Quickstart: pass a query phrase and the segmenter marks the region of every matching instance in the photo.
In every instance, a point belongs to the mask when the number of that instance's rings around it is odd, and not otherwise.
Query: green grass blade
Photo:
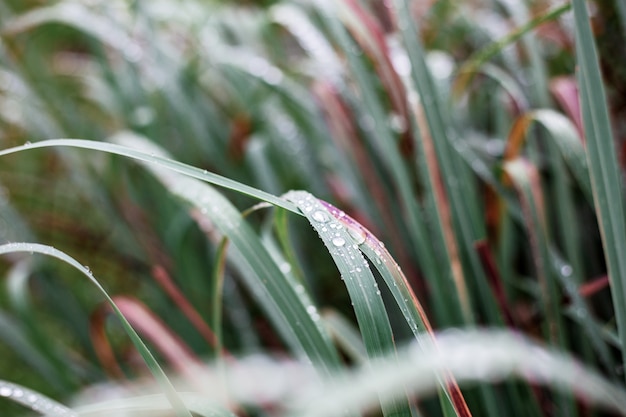
[[[116,144],[78,139],[51,139],[2,150],[0,156],[31,149],[62,146],[103,151],[109,153],[128,157],[140,161],[147,162],[167,168],[173,171],[242,193],[261,200],[269,202],[277,206],[298,214],[300,214],[294,206],[288,202],[270,194],[230,179],[177,161],[169,158],[166,158]]]
[[[255,295],[266,312],[273,321],[276,329],[297,355],[305,356],[313,363],[319,366],[322,372],[327,373],[339,366],[338,355],[325,333],[317,321],[317,313],[309,311],[299,300],[296,287],[284,274],[263,245],[259,238],[235,207],[223,196],[210,186],[180,173],[190,171],[190,167],[172,172],[161,163],[144,165],[172,193],[198,209],[202,215],[207,216],[229,240],[238,260],[247,271],[242,277],[253,295]],[[144,155],[149,154],[161,161],[169,161],[163,150],[142,137],[129,133],[122,133],[112,139],[129,147],[127,153]],[[282,207],[292,206],[283,201]],[[150,159],[136,158],[150,163]],[[282,201],[275,196],[272,200]]]
[[[337,342],[340,347],[344,350],[351,360],[357,363],[365,363],[367,360],[367,352],[358,329],[345,317],[336,311],[330,310],[322,313],[322,318],[331,335]]]
[[[458,72],[461,75],[457,81],[456,90],[463,90],[469,83],[480,67],[500,52],[507,46],[515,42],[542,24],[556,19],[571,8],[571,4],[567,1],[566,3],[556,6],[519,27],[504,37],[477,52],[465,62]]]
[[[295,191],[289,193],[286,197],[300,208],[320,237],[331,255],[341,274],[342,279],[349,293],[359,326],[360,331],[369,357],[372,362],[384,356],[392,356],[395,349],[392,332],[387,313],[381,297],[381,293],[368,263],[359,250],[354,238],[317,199],[307,192]],[[386,416],[397,415],[411,416],[411,413],[406,399],[400,399],[396,402],[391,404],[383,404],[383,411]]]
[[[108,302],[118,318],[148,367],[165,392],[168,399],[179,417],[191,417],[190,413],[184,405],[171,383],[149,350],[123,315],[108,293],[96,279],[91,271],[73,258],[61,251],[49,246],[32,243],[11,243],[0,245],[0,255],[4,254],[24,252],[34,253],[38,253],[59,259],[65,262],[76,269],[91,281]]]
[[[355,220],[326,202],[321,202],[335,218],[344,227],[363,253],[377,269],[395,300],[409,327],[419,342],[424,343],[425,334],[433,337],[433,328],[420,302],[416,296],[402,270],[388,251],[382,242],[377,239],[374,235]],[[453,379],[442,378],[441,387],[446,394],[441,397],[442,405],[445,411],[450,411],[456,415],[465,416],[471,415],[462,394]]]
[[[607,267],[612,289],[612,294],[619,336],[622,342],[622,357],[626,359],[626,255],[626,230],[621,179],[614,142],[604,88],[599,66],[597,53],[587,11],[587,2],[583,0],[573,0],[573,5],[576,33],[576,46],[579,71],[578,76],[588,161],[596,211],[601,233]]]
[[[58,371],[50,362],[48,357],[33,346],[33,344],[26,335],[23,326],[8,315],[4,311],[0,311],[0,340],[5,345],[12,349],[27,365],[48,382],[57,392],[64,392],[65,387],[58,382],[64,380],[59,376]]]

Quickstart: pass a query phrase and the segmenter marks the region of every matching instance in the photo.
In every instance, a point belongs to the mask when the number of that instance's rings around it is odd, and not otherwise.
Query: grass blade
[[[293,205],[275,196],[270,194],[222,176],[167,158],[136,150],[131,148],[110,143],[76,139],[51,139],[6,149],[0,151],[0,156],[31,149],[62,146],[103,151],[109,153],[128,157],[133,159],[158,165],[169,169],[173,171],[242,193],[261,200],[266,201],[292,212],[300,214]]]
[[[395,347],[393,340],[393,336],[386,309],[382,300],[380,291],[368,263],[363,256],[350,233],[329,212],[323,204],[309,193],[300,191],[293,191],[285,195],[287,199],[297,205],[321,238],[339,270],[350,296],[362,336],[370,361],[376,362],[376,358],[380,358],[384,356],[392,357]],[[405,398],[390,404],[383,404],[383,411],[386,416],[399,415],[411,416],[411,412]]]
[[[53,417],[76,417],[79,415],[67,407],[37,392],[17,384],[2,380],[0,380],[0,397],[7,398],[20,404],[36,412]]]
[[[273,260],[252,228],[245,222],[240,213],[228,200],[210,186],[178,173],[197,173],[196,169],[185,165],[183,169],[171,171],[162,168],[180,164],[167,158],[162,149],[151,143],[146,139],[130,133],[117,134],[113,140],[130,146],[129,148],[116,145],[130,155],[140,155],[140,161],[151,162],[150,158],[146,159],[144,155],[151,155],[159,161],[169,161],[167,165],[146,164],[146,168],[171,192],[196,208],[203,216],[207,216],[222,233],[227,236],[242,265],[249,272],[242,275],[245,283],[272,320],[276,329],[296,354],[305,356],[314,364],[319,366],[322,373],[328,373],[339,366],[337,353],[313,314],[298,300],[296,285],[288,279]],[[295,207],[273,195],[270,202],[280,201],[282,207]]]
[[[68,255],[52,247],[44,245],[32,243],[10,243],[8,244],[0,245],[0,255],[4,254],[24,252],[37,253],[57,258],[67,263],[76,269],[89,279],[104,297],[111,307],[122,324],[122,325],[157,381],[158,381],[164,390],[169,401],[179,417],[191,417],[190,413],[183,403],[169,380],[149,350],[126,319],[112,299],[106,291],[93,275],[90,270]]]
[[[626,358],[626,256],[626,230],[622,188],[619,169],[604,88],[600,71],[597,53],[587,11],[587,2],[583,0],[572,0],[576,32],[576,46],[579,69],[578,77],[581,96],[581,103],[586,142],[586,146],[596,213],[600,228],[609,278],[611,283],[613,300],[619,336],[622,342],[622,359]]]

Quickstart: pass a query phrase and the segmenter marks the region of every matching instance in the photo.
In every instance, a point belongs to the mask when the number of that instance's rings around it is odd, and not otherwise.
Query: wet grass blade
[[[416,296],[402,270],[380,240],[375,237],[372,233],[352,218],[328,203],[321,202],[335,218],[348,232],[352,239],[375,267],[381,275],[404,317],[406,322],[418,341],[424,342],[422,338],[427,337],[434,337],[433,328],[420,302]],[[462,394],[456,382],[445,375],[441,378],[441,387],[446,392],[442,399],[444,409],[448,411],[451,405],[454,414],[460,416],[471,416]]]
[[[44,245],[32,243],[11,243],[0,245],[0,255],[4,254],[25,252],[30,253],[39,253],[48,256],[60,259],[76,269],[89,279],[104,297],[115,313],[127,333],[155,378],[159,382],[169,401],[179,417],[191,417],[190,413],[183,403],[178,394],[152,354],[127,320],[109,295],[99,282],[95,278],[90,270],[68,255],[52,247]]]
[[[387,356],[388,360],[393,357],[395,349],[392,332],[387,312],[381,297],[381,292],[367,262],[360,251],[354,239],[346,228],[334,218],[322,203],[309,193],[300,191],[292,191],[285,196],[300,209],[321,238],[339,270],[343,281],[349,293],[364,344],[371,362],[375,363],[377,359]],[[382,404],[383,411],[386,416],[398,415],[411,416],[410,409],[406,398],[400,398],[395,402]]]
[[[63,405],[37,392],[23,386],[8,381],[0,380],[0,397],[7,398],[26,407],[35,412],[52,417],[78,417],[78,413]]]
[[[299,300],[295,283],[288,279],[265,248],[257,235],[235,207],[223,196],[209,185],[188,176],[180,175],[181,171],[189,173],[198,171],[187,166],[183,169],[171,170],[162,168],[169,168],[173,162],[169,159],[162,149],[140,136],[130,133],[121,133],[113,138],[116,142],[126,144],[125,153],[143,155],[140,160],[147,162],[155,162],[144,155],[151,155],[159,161],[169,161],[168,165],[158,164],[145,164],[146,168],[173,194],[184,200],[212,222],[229,241],[231,245],[229,251],[234,251],[245,270],[242,276],[244,282],[273,322],[275,328],[296,355],[306,357],[314,364],[318,366],[321,372],[326,374],[340,366],[337,353],[317,321],[318,313],[309,311]],[[270,202],[281,201],[281,207],[295,207],[273,195]]]
[[[113,154],[124,156],[141,161],[158,165],[169,169],[173,171],[242,193],[261,200],[269,202],[277,206],[293,212],[299,214],[293,205],[275,196],[225,177],[167,158],[136,150],[131,148],[110,143],[76,139],[51,139],[6,149],[0,151],[0,156],[8,155],[13,153],[32,149],[48,147],[71,147],[103,151]]]

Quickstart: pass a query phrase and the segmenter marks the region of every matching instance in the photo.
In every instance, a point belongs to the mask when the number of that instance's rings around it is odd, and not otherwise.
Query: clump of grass
[[[620,87],[603,81],[585,2],[527,5],[438,2],[424,9],[412,1],[283,1],[265,5],[183,2],[81,2],[66,0],[51,5],[0,3],[0,55],[1,225],[6,284],[0,292],[0,347],[21,372],[0,368],[0,395],[28,407],[27,396],[55,415],[85,415],[123,410],[206,415],[355,415],[379,408],[382,415],[584,415],[588,402],[624,414],[623,375],[624,341],[623,253],[626,248],[620,159],[610,122],[622,114],[611,90]],[[158,381],[158,393],[130,393],[126,399],[70,408],[59,405],[89,386],[110,379],[123,384],[150,374]],[[206,392],[233,376],[268,378],[266,389],[274,388],[269,377],[293,368],[303,383],[274,398],[265,391],[241,394],[237,381],[210,399]],[[290,358],[259,370],[240,358],[258,354]],[[437,329],[466,327],[466,336],[438,336]],[[623,32],[599,13],[595,27]],[[201,361],[215,363],[207,380]],[[62,264],[27,252],[61,258]],[[486,326],[501,329],[494,333],[474,330]],[[522,334],[541,340],[542,346],[528,342]],[[181,375],[167,376],[160,363]],[[616,17],[623,18],[623,8],[615,2]],[[76,281],[76,269],[89,279]]]

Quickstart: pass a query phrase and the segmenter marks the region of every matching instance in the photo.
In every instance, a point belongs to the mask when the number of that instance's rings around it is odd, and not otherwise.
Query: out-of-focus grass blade
[[[73,27],[86,33],[121,51],[131,60],[135,60],[141,48],[120,26],[98,14],[91,12],[85,5],[75,2],[60,2],[52,6],[37,8],[13,19],[3,27],[0,33],[4,36],[12,36],[32,29],[45,23],[60,23]]]
[[[395,349],[392,332],[387,313],[377,284],[368,264],[348,230],[329,213],[325,206],[309,193],[300,191],[292,191],[285,197],[297,205],[321,238],[339,270],[350,296],[364,344],[371,362],[376,362],[377,358],[387,356],[391,358]],[[403,398],[388,404],[382,403],[383,412],[386,416],[397,415],[412,415],[407,401]]]
[[[534,384],[544,385],[562,393],[573,393],[587,404],[594,404],[621,415],[626,415],[626,393],[622,387],[611,383],[591,369],[585,367],[571,357],[545,348],[516,333],[502,331],[485,330],[481,331],[457,331],[437,335],[437,342],[426,349],[416,345],[400,353],[398,361],[391,361],[369,366],[356,373],[337,379],[337,386],[331,385],[321,393],[316,393],[314,398],[324,398],[324,401],[313,401],[305,396],[300,412],[293,413],[300,417],[329,417],[339,415],[343,407],[354,406],[366,409],[376,406],[375,393],[383,391],[390,396],[404,395],[405,390],[419,398],[432,393],[438,385],[438,376],[447,370],[462,383],[477,382],[496,383],[512,377],[526,380]]]
[[[29,341],[34,349],[46,356],[48,364],[52,365],[55,369],[57,374],[56,382],[64,391],[73,385],[77,389],[77,381],[73,380],[72,376],[67,374],[68,358],[63,356],[62,351],[60,351],[54,346],[49,346],[49,341],[37,318],[33,313],[34,309],[29,296],[29,280],[34,267],[33,263],[31,259],[24,259],[13,265],[6,277],[6,282],[10,303],[21,319],[21,325],[26,329],[28,329]]]
[[[614,361],[606,341],[605,342],[601,327],[593,316],[591,309],[588,306],[586,301],[580,293],[578,284],[573,280],[573,272],[572,267],[568,264],[557,254],[555,250],[551,250],[551,257],[553,272],[556,277],[559,281],[564,293],[569,297],[572,306],[567,310],[574,319],[581,324],[587,334],[589,342],[596,351],[601,362],[608,371],[614,369]]]
[[[241,255],[239,259],[250,272],[242,276],[253,295],[257,297],[260,303],[274,323],[276,329],[297,355],[304,356],[326,373],[339,366],[338,354],[317,322],[318,314],[314,311],[308,311],[298,298],[295,285],[286,278],[249,225],[244,220],[240,212],[224,197],[210,186],[187,176],[163,169],[164,165],[145,164],[147,169],[161,181],[170,192],[188,202],[210,219],[213,223],[229,240],[232,245],[230,249]],[[163,150],[142,137],[129,133],[120,133],[112,139],[117,142],[144,151],[132,150],[141,155],[149,154],[161,161],[169,161]],[[281,207],[294,207],[273,195],[271,200],[281,201]]]
[[[575,178],[590,203],[593,203],[593,198],[584,146],[582,141],[575,127],[570,120],[558,112],[548,109],[542,109],[529,112],[518,118],[511,129],[507,142],[507,146],[505,150],[504,158],[510,160],[520,153],[521,147],[527,132],[533,122],[539,123],[547,130],[551,138],[557,146]]]
[[[149,350],[126,319],[117,306],[106,291],[93,275],[91,271],[73,258],[61,251],[49,246],[32,243],[11,243],[0,245],[0,255],[4,254],[24,252],[34,253],[38,253],[60,259],[76,269],[88,278],[106,299],[118,318],[148,367],[165,392],[167,398],[179,417],[191,417],[190,413],[184,405],[171,383]]]
[[[524,221],[529,238],[532,256],[539,285],[541,289],[542,306],[546,317],[546,326],[544,330],[546,336],[554,345],[563,349],[567,348],[567,340],[559,307],[561,303],[561,298],[550,262],[549,243],[545,215],[545,208],[538,170],[528,161],[519,158],[505,163],[504,168],[519,194]],[[575,415],[573,402],[564,397],[559,397],[558,401],[560,412],[567,416]]]
[[[545,22],[554,20],[564,13],[570,10],[571,4],[567,2],[561,5],[556,6],[519,27],[501,39],[489,45],[483,49],[477,52],[471,57],[459,68],[458,72],[459,76],[455,82],[454,89],[457,95],[467,87],[478,70],[483,64],[502,51],[507,46],[517,41],[529,32],[533,30]]]
[[[49,147],[64,146],[103,151],[158,165],[191,177],[206,181],[216,185],[231,189],[258,199],[269,202],[277,206],[298,214],[300,214],[292,204],[275,196],[225,177],[167,158],[162,157],[155,154],[148,153],[116,144],[78,139],[51,139],[6,149],[0,151],[0,156],[31,149]]]
[[[166,326],[164,322],[157,317],[150,309],[138,300],[132,297],[124,296],[113,296],[113,300],[129,323],[147,340],[151,342],[155,349],[160,352],[169,363],[173,369],[185,376],[191,377],[195,368],[200,365],[200,361],[193,353],[189,347]]]
[[[17,355],[23,359],[25,363],[43,377],[49,384],[61,393],[68,388],[59,384],[63,379],[58,373],[47,357],[34,347],[32,343],[24,333],[24,328],[3,311],[0,310],[0,339],[2,343],[11,348]]]
[[[612,289],[612,295],[619,335],[622,342],[622,357],[626,359],[626,255],[626,228],[622,189],[619,169],[604,88],[599,66],[599,60],[587,11],[587,2],[583,0],[573,0],[576,40],[577,61],[579,68],[578,76],[587,153],[597,218],[599,223],[607,267]]]
[[[354,361],[358,363],[365,363],[367,360],[367,351],[357,328],[355,328],[349,320],[336,311],[330,310],[321,312],[322,318],[331,335],[349,356]]]
[[[120,399],[100,402],[93,404],[79,406],[73,408],[77,416],[84,417],[110,415],[134,416],[136,412],[140,415],[149,415],[146,413],[156,413],[167,411],[168,407],[167,400],[163,395],[157,394],[153,395],[136,396]],[[213,405],[206,400],[206,396],[193,393],[181,393],[180,396],[187,407],[195,414],[205,417],[237,417],[233,413],[217,405]]]

